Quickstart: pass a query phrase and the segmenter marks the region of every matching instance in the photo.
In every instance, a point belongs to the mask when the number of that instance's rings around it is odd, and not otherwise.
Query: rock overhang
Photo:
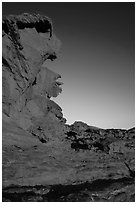
[[[33,28],[35,27],[38,33],[39,32],[44,33],[50,31],[52,37],[52,24],[51,19],[43,15],[35,14],[23,13],[25,14],[17,15],[10,15],[6,17],[4,17],[2,22],[3,30],[4,31],[7,33],[10,31],[8,24],[12,24],[14,28],[17,27],[19,29],[29,28]]]

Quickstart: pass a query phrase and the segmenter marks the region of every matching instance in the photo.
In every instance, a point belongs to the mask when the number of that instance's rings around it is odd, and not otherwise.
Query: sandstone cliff
[[[57,79],[62,77],[60,75],[53,72],[47,68],[43,65],[46,60],[52,60],[56,59],[58,51],[60,46],[60,42],[52,32],[52,24],[48,17],[37,15],[24,14],[19,16],[15,16],[11,15],[3,19],[3,76],[3,112],[4,116],[3,119],[13,121],[20,127],[27,131],[32,131],[34,132],[39,130],[43,131],[44,136],[44,127],[47,126],[46,120],[54,123],[58,122],[63,121],[62,109],[54,102],[49,98],[56,97],[61,91],[60,85],[63,83],[57,81]]]
[[[47,17],[37,14],[28,14],[26,13],[18,16],[11,15],[3,18],[3,41],[2,53],[3,59],[2,76],[3,94],[2,98],[3,106],[3,138],[2,142],[3,158],[3,201],[105,201],[134,201],[134,185],[135,167],[134,163],[135,127],[129,130],[111,129],[104,129],[93,127],[81,122],[76,122],[70,126],[65,123],[66,121],[63,116],[61,107],[50,99],[57,96],[61,91],[62,82],[57,81],[61,76],[48,69],[45,65],[47,60],[56,60],[60,46],[60,42],[54,34],[51,20]]]

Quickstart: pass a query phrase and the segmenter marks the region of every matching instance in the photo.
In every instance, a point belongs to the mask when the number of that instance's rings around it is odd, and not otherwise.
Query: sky
[[[3,15],[14,14],[20,14],[24,12],[32,12],[44,14],[52,19],[54,32],[61,42],[61,50],[58,59],[53,62],[47,62],[47,67],[57,73],[61,74],[64,85],[62,87],[63,90],[59,97],[52,99],[60,105],[63,110],[63,114],[66,119],[68,124],[72,124],[75,121],[82,121],[90,125],[102,128],[132,128],[135,124],[135,46],[135,12],[134,3],[120,2],[99,3],[89,2],[85,3],[81,2],[46,2],[38,3],[34,2],[23,3],[19,2],[17,3],[9,2],[7,3],[3,3],[2,9]]]

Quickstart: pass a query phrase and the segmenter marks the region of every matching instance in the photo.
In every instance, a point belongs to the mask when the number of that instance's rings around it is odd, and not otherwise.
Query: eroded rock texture
[[[49,98],[55,97],[61,92],[61,88],[59,87],[62,83],[56,80],[61,77],[60,75],[55,73],[47,68],[43,65],[46,60],[53,60],[57,57],[57,53],[59,49],[60,45],[60,41],[56,38],[52,31],[52,25],[50,20],[46,17],[38,15],[23,14],[19,16],[9,16],[3,19],[3,107],[4,119],[14,121],[18,126],[27,131],[33,131],[33,133],[37,130],[42,130],[44,136],[44,126],[47,126],[46,120],[49,120],[51,122],[62,120],[62,109],[55,103]]]
[[[23,14],[18,16],[11,15],[3,19],[3,68],[2,72],[3,82],[3,145],[3,201],[87,201],[91,202],[98,201],[134,201],[135,193],[134,194],[135,160],[134,153],[135,127],[129,130],[111,129],[102,129],[90,126],[81,122],[76,122],[70,126],[65,124],[66,120],[63,117],[62,110],[55,102],[51,100],[51,97],[56,97],[61,91],[60,85],[63,83],[57,81],[61,76],[48,69],[46,66],[46,60],[55,60],[60,47],[60,42],[53,33],[52,23],[50,19],[44,16],[36,14]]]

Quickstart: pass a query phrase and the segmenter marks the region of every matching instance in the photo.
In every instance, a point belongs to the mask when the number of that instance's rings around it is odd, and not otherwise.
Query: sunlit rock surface
[[[57,97],[61,90],[60,86],[62,83],[57,81],[61,76],[48,69],[45,65],[47,60],[54,60],[57,58],[60,46],[60,41],[54,36],[51,20],[45,16],[33,14],[23,14],[18,16],[8,16],[3,19],[3,70],[2,68],[3,100],[3,138],[2,142],[3,148],[3,153],[2,157],[3,161],[3,201],[59,201],[87,201],[91,202],[98,201],[108,202],[121,201],[134,201],[135,193],[134,188],[135,166],[135,157],[134,153],[135,147],[135,127],[129,130],[111,129],[105,129],[89,126],[82,122],[76,122],[71,125],[65,124],[66,120],[63,118],[62,109],[50,97]]]

